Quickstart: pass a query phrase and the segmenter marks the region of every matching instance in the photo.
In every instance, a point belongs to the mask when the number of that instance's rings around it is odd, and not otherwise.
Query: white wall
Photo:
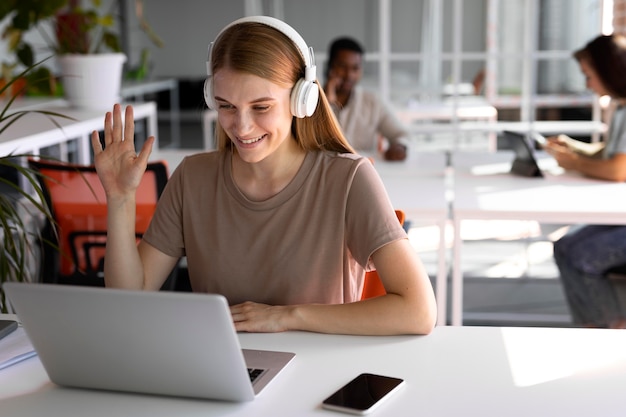
[[[151,46],[154,65],[153,76],[168,76],[180,78],[201,78],[206,76],[206,62],[208,45],[225,25],[238,18],[244,16],[243,1],[227,1],[211,0],[207,1],[185,0],[150,0],[145,2],[145,15],[155,31],[163,40],[165,44],[164,48],[159,49]]]

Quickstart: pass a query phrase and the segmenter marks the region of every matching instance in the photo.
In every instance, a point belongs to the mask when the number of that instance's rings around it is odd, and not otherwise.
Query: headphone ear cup
[[[298,118],[310,117],[314,112],[317,106],[319,97],[319,91],[317,83],[311,81],[307,81],[302,77],[295,85],[292,90],[290,97],[290,106],[292,115]]]
[[[209,109],[211,109],[216,110],[217,106],[215,102],[212,90],[212,77],[210,76],[205,80],[204,87],[204,98],[207,105]]]

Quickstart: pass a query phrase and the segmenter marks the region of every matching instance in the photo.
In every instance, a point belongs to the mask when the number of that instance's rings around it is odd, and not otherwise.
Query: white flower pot
[[[96,54],[90,55],[72,54],[60,55],[58,58],[61,71],[61,76],[65,97],[71,106],[78,108],[98,110],[110,110],[114,104],[120,101],[120,93],[123,65],[126,60],[125,53],[111,53],[109,54]]]

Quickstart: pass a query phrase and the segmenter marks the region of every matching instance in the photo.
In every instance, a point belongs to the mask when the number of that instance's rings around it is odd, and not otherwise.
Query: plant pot
[[[90,55],[72,54],[60,55],[58,59],[61,70],[61,79],[65,97],[71,106],[77,108],[99,110],[110,110],[114,104],[120,101],[120,93],[123,65],[126,60],[125,53],[110,53],[108,54],[94,54]]]

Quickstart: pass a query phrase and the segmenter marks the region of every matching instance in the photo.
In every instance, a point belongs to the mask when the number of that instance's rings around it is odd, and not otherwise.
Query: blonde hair
[[[298,80],[304,76],[305,61],[291,39],[278,30],[262,23],[247,22],[235,25],[225,30],[214,43],[211,55],[211,68],[212,74],[225,67],[238,71],[255,75],[281,86],[293,87]],[[316,81],[320,97],[316,110],[310,117],[300,118],[293,118],[291,131],[296,141],[304,150],[325,150],[346,153],[356,153],[343,134],[340,126],[320,85]],[[224,150],[230,146],[230,140],[218,121],[216,125],[217,149]]]

